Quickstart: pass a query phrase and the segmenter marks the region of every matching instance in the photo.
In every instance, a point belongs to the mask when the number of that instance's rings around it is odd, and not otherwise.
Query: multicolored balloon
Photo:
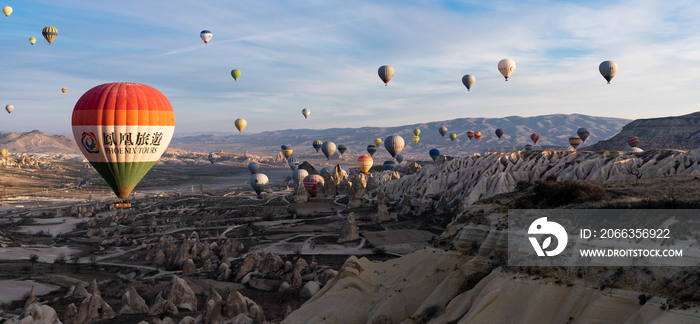
[[[533,150],[533,145],[529,144],[526,144],[525,146],[525,150],[528,151]]]
[[[242,118],[237,118],[234,123],[235,127],[239,130],[239,133],[243,133],[242,132],[247,125],[247,121],[246,120]]]
[[[381,146],[382,140],[379,138],[375,138],[373,142],[378,148],[380,144]]]
[[[404,156],[400,154],[396,156],[396,160],[398,164],[401,164],[403,162],[404,158]]]
[[[375,154],[377,150],[377,146],[372,144],[371,144],[367,146],[367,150],[370,155],[373,156],[373,154]]]
[[[308,173],[309,172],[304,169],[297,168],[297,169],[293,171],[292,176],[292,178],[297,185],[301,182],[302,182],[305,177],[309,175]]]
[[[365,155],[363,155],[357,158],[357,164],[363,174],[366,174],[371,168],[373,164],[373,160],[371,156]]]
[[[471,142],[471,140],[472,140],[474,136],[474,132],[470,130],[470,131],[467,132],[467,136]]]
[[[385,65],[384,65],[379,68],[378,72],[379,76],[381,79],[385,84],[385,86],[389,84],[387,83],[391,80],[394,75],[394,70],[391,66]]]
[[[51,45],[52,41],[57,37],[58,33],[57,29],[54,27],[46,27],[42,30],[42,34],[44,38],[48,41],[49,45]]]
[[[401,136],[395,135],[393,135],[386,138],[384,143],[385,145],[386,150],[390,153],[393,158],[403,150],[405,144],[404,140]]]
[[[503,136],[504,132],[503,130],[499,128],[499,129],[496,130],[495,133],[499,139]]]
[[[293,153],[293,149],[288,145],[282,145],[281,148],[281,150],[285,158],[289,158],[292,154]]]
[[[474,132],[474,137],[477,142],[481,137],[482,136],[481,133],[477,131],[478,132]]]
[[[449,138],[453,141],[457,138],[457,134],[455,133],[451,133],[449,136]]]
[[[5,109],[8,113],[8,114],[12,112],[14,110],[14,106],[10,104],[8,105],[6,105]]]
[[[618,70],[618,68],[617,64],[613,61],[603,61],[599,66],[599,71],[604,78],[606,79],[608,84],[609,84],[612,79],[616,74]]]
[[[639,143],[639,138],[636,136],[629,136],[627,139],[627,144],[631,147],[637,147]]]
[[[580,137],[576,135],[569,137],[569,142],[571,146],[575,149],[582,143],[582,141]]]
[[[289,157],[287,160],[288,165],[289,165],[292,170],[296,170],[298,167],[300,163],[300,160],[296,157]]]
[[[249,180],[251,186],[255,192],[259,195],[266,189],[269,181],[267,176],[265,174],[261,173],[256,173],[252,175],[251,176]]]
[[[397,164],[392,160],[388,160],[383,163],[383,168],[386,170],[392,171],[396,169],[397,168]]]
[[[241,75],[241,71],[237,69],[233,69],[231,72],[231,74],[235,81],[237,81],[237,80],[240,76]]]
[[[498,69],[500,73],[504,76],[507,82],[509,78],[511,74],[512,74],[516,67],[516,65],[514,61],[510,59],[504,59],[498,62]]]
[[[321,148],[323,143],[319,140],[317,140],[312,143],[313,148],[316,150],[317,153]]]
[[[577,131],[577,135],[581,138],[584,143],[589,136],[590,136],[590,132],[585,128],[579,128]]]
[[[34,37],[30,37],[29,40],[30,44],[33,45],[36,43],[36,38]]]
[[[207,30],[204,30],[200,32],[200,37],[205,43],[206,46],[211,39],[213,35],[211,31]]]
[[[332,142],[324,142],[322,146],[322,151],[327,158],[327,160],[331,160],[330,159],[337,149],[336,144]]]
[[[440,155],[440,151],[437,149],[431,149],[429,152],[430,157],[435,161]]]
[[[420,137],[418,136],[413,136],[413,141],[416,143],[418,143],[420,139]]]
[[[536,145],[538,141],[540,138],[539,134],[535,133],[532,133],[530,137],[534,144]]]
[[[347,149],[347,146],[343,144],[342,144],[338,146],[337,149],[341,156],[343,155],[341,154],[344,154]]]
[[[443,126],[444,127],[440,127],[439,130],[438,130],[442,137],[446,136],[445,135],[448,131],[448,129],[447,128]]]
[[[249,171],[251,174],[255,174],[259,172],[260,168],[260,164],[257,162],[250,162],[247,167]]]
[[[467,88],[469,92],[471,88],[475,82],[475,78],[473,75],[467,74],[468,75],[464,75],[462,79],[462,82],[466,88]]]
[[[310,110],[306,108],[305,107],[302,111],[302,115],[307,119],[310,114]]]
[[[125,199],[165,151],[172,138],[175,124],[175,117],[171,104],[161,92],[145,84],[119,82],[103,84],[95,87],[83,94],[74,107],[72,118],[72,128],[75,140],[84,156],[110,186],[120,199]]]
[[[318,185],[322,186],[324,185],[324,181],[323,177],[317,174],[311,174],[306,176],[303,180],[304,187],[310,197],[316,197],[317,193],[317,189]]]

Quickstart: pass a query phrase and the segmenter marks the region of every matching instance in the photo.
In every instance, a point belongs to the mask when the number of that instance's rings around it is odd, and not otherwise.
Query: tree
[[[35,254],[31,254],[29,257],[29,261],[31,262],[31,267],[29,275],[29,276],[31,280],[31,274],[33,270],[33,267],[36,261],[38,261],[39,256]]]

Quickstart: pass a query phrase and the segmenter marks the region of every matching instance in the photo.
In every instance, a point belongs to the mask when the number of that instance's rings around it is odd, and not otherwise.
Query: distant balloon
[[[608,81],[608,85],[612,79],[616,74],[618,70],[618,68],[617,64],[613,61],[603,61],[599,66],[599,70],[602,76]]]
[[[378,148],[380,144],[381,146],[382,140],[379,138],[375,138],[373,142]]]
[[[217,161],[218,157],[215,153],[210,153],[208,156],[208,160],[209,160],[211,164],[213,164]]]
[[[310,114],[310,110],[306,108],[305,107],[302,111],[302,113],[305,118],[306,120]]]
[[[418,136],[413,136],[413,141],[416,143],[418,143],[420,139],[420,137]]]
[[[569,142],[571,146],[575,149],[582,143],[582,141],[580,137],[576,135],[569,137]]]
[[[241,75],[241,71],[237,69],[235,69],[231,71],[231,74],[235,81],[237,81],[237,80],[240,76]]]
[[[329,168],[331,167],[325,167],[323,168],[319,171],[319,175],[323,176],[327,171],[330,177],[330,174],[331,176],[332,170],[334,171],[334,169]]]
[[[293,151],[292,147],[288,145],[282,145],[281,148],[281,150],[285,158],[289,158],[292,155]]]
[[[42,34],[45,39],[49,42],[49,45],[51,45],[52,41],[56,38],[58,33],[56,28],[52,27],[46,27],[42,30]]]
[[[449,138],[453,141],[457,138],[457,134],[455,133],[451,133],[449,136]]]
[[[499,129],[496,130],[495,133],[499,139],[503,136],[504,132],[503,130],[499,128]]]
[[[11,105],[6,105],[6,107],[5,108],[8,113],[10,113],[14,110],[14,106],[10,104]]]
[[[317,186],[320,184],[322,187],[324,184],[324,180],[322,176],[315,174],[311,174],[306,176],[303,180],[304,187],[310,197],[316,197],[317,193]]]
[[[385,147],[387,151],[391,154],[391,156],[395,158],[397,154],[398,154],[403,150],[405,143],[402,137],[397,135],[394,135],[387,137],[384,142]]]
[[[474,132],[472,131],[468,131],[467,133],[467,137],[468,137],[470,141],[472,140],[474,136]]]
[[[338,152],[342,155],[343,154],[344,154],[347,149],[347,146],[343,144],[342,144],[337,147]]]
[[[264,174],[260,173],[256,173],[252,175],[251,176],[249,180],[251,186],[258,195],[264,190],[266,189],[269,181],[267,176]]]
[[[373,164],[373,160],[371,156],[365,155],[363,155],[357,158],[357,164],[363,174],[366,174],[371,168]]]
[[[298,167],[300,163],[300,160],[296,157],[289,157],[287,160],[288,165],[289,165],[292,170],[296,170]]]
[[[319,140],[317,140],[312,143],[313,148],[316,150],[317,153],[321,148],[322,146],[322,142]]]
[[[448,131],[448,130],[445,126],[439,128],[439,132],[442,136],[443,138],[445,135]]]
[[[396,169],[397,168],[397,164],[392,160],[388,160],[383,163],[383,168],[386,170],[392,171]]]
[[[61,90],[64,95],[67,91],[67,87],[66,89],[65,87],[61,89]]]
[[[8,155],[8,151],[6,149],[2,149],[1,151],[0,149],[0,156],[4,157],[3,158],[7,156]]]
[[[462,79],[462,82],[466,88],[467,88],[469,92],[471,88],[475,82],[475,78],[473,75],[467,74],[468,75],[464,75]]]
[[[242,132],[247,125],[247,121],[245,119],[241,118],[237,119],[236,119],[234,123],[235,127],[239,130],[239,133],[243,133]]]
[[[399,154],[399,155],[396,156],[396,159],[397,163],[401,164],[403,162],[404,158],[404,156]]]
[[[394,75],[394,70],[391,66],[385,65],[379,68],[378,72],[379,76],[385,84],[385,86],[389,84],[387,83],[391,80]]]
[[[341,165],[341,170],[345,175],[349,175],[350,173],[350,171],[349,167],[345,166],[346,165]]]
[[[585,142],[588,137],[590,136],[590,132],[585,128],[579,128],[577,131],[577,135],[580,137],[583,142]]]
[[[331,142],[324,142],[322,146],[322,151],[327,158],[329,160],[335,152],[337,148],[335,143]]]
[[[525,146],[525,150],[528,151],[533,150],[533,146],[530,144],[526,144]]]
[[[309,172],[304,169],[297,168],[292,174],[292,179],[294,180],[295,184],[298,184],[303,181],[304,178],[310,174],[307,173]]]
[[[373,154],[375,154],[377,150],[377,146],[372,144],[371,144],[367,146],[367,150],[370,155],[373,156]]]
[[[255,174],[259,172],[260,168],[260,164],[257,162],[252,162],[248,164],[248,169],[251,174]]]
[[[34,37],[30,37],[29,40],[30,44],[33,45],[36,43],[36,38]]]
[[[631,147],[637,147],[639,143],[639,138],[636,136],[629,136],[627,139],[627,144]]]
[[[210,41],[213,35],[211,31],[207,30],[203,30],[200,34],[200,38],[205,42],[205,46]]]
[[[510,59],[502,59],[498,64],[498,69],[505,78],[506,82],[508,79],[515,69],[516,65],[514,61]]]
[[[420,136],[419,135],[421,131],[421,130],[417,128],[413,130],[413,134],[416,136]]]
[[[10,6],[6,6],[2,8],[3,12],[6,16],[6,17],[10,17],[9,16],[13,11],[13,10]]]
[[[430,157],[435,161],[440,155],[440,151],[437,149],[431,149],[429,152]]]
[[[481,137],[481,133],[477,131],[478,132],[474,132],[474,137],[477,142]]]
[[[535,133],[532,133],[530,137],[534,144],[536,145],[540,137],[539,134]]]

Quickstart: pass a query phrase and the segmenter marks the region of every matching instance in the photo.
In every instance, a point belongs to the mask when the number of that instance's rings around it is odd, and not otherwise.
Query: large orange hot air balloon
[[[106,181],[120,199],[125,199],[165,151],[173,135],[175,122],[174,112],[168,99],[159,91],[149,86],[141,84],[120,82],[103,84],[95,87],[83,94],[74,107],[72,118],[72,130],[79,148],[90,163]]]

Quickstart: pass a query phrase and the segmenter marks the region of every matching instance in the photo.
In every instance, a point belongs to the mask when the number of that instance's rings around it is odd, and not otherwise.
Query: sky
[[[263,0],[247,1],[92,1],[86,0],[52,1],[4,0],[14,11],[8,18],[0,17],[0,63],[0,105],[14,104],[12,115],[0,114],[0,131],[26,132],[36,129],[51,134],[71,134],[70,116],[76,101],[90,88],[108,82],[137,82],[155,87],[170,100],[176,115],[175,136],[192,133],[235,132],[234,119],[245,118],[248,122],[247,133],[284,129],[379,126],[393,126],[470,117],[496,117],[578,113],[631,119],[681,115],[698,111],[700,74],[700,33],[696,22],[700,12],[700,2],[694,1],[324,1],[312,0],[284,1]],[[598,71],[599,63],[606,60],[616,61],[620,69],[609,86]],[[497,62],[505,58],[513,59],[518,66],[508,82],[498,73]],[[377,75],[378,67],[391,64],[396,74],[386,87]],[[58,28],[58,35],[50,47],[40,34],[46,25]],[[464,74],[473,74],[477,81],[469,93],[460,81]],[[214,34],[207,46],[198,35],[205,28]],[[240,68],[242,76],[235,83],[229,71]],[[303,107],[312,110],[306,121],[301,114]],[[37,37],[36,45],[30,46],[28,37]]]

